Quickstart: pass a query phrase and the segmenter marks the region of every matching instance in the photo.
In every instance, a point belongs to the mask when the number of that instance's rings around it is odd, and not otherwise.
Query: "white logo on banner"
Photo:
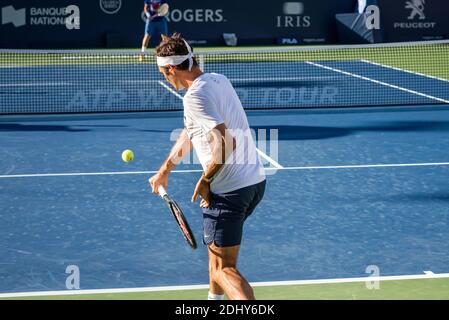
[[[285,2],[283,6],[283,11],[285,15],[299,15],[303,14],[304,10],[304,5],[300,2]]]
[[[200,23],[208,22],[217,23],[226,22],[226,19],[224,18],[223,9],[202,9],[199,8],[195,9],[186,9],[182,10],[178,9],[171,10],[166,17],[168,22],[177,22]],[[143,10],[141,16],[143,21],[147,20],[145,13]]]
[[[395,22],[393,25],[395,29],[432,29],[437,26],[437,22],[430,21],[415,21],[418,20],[425,20],[426,18],[424,11],[425,9],[425,0],[406,0],[404,8],[411,11],[407,18],[407,22],[401,21],[403,22]]]
[[[412,20],[418,15],[420,20],[424,20],[425,18],[424,10],[425,0],[412,0],[410,1],[406,1],[405,9],[411,9],[412,11],[409,17],[408,16],[408,20]]]
[[[199,8],[195,9],[187,9],[183,10],[177,9],[172,10],[166,17],[169,22],[180,22],[199,23],[208,22],[217,23],[226,22],[226,19],[224,18],[223,9],[206,9]]]
[[[39,8],[33,7],[29,8],[29,21],[27,21],[27,17],[26,8],[18,9],[17,10],[12,6],[2,7],[2,25],[12,23],[16,27],[22,27],[28,24],[34,26],[42,25],[43,26],[52,26],[59,25],[66,26],[66,28],[70,30],[75,29],[80,29],[80,10],[78,6],[74,5],[69,5],[71,6],[59,8],[52,7],[48,8]]]
[[[311,16],[304,15],[304,4],[301,2],[285,2],[283,5],[283,16],[276,16],[276,28],[306,28],[311,26]]]
[[[115,14],[120,10],[122,5],[122,1],[120,0],[100,0],[100,7],[104,13],[109,14]]]
[[[2,7],[2,25],[6,24],[11,23],[16,27],[20,27],[26,25],[26,10],[25,8],[16,10],[13,6]]]

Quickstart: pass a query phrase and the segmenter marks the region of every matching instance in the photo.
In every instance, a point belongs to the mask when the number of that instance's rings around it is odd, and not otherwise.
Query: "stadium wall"
[[[238,1],[234,0],[223,1],[191,0],[168,0],[171,8],[168,18],[170,32],[176,31],[180,32],[195,45],[216,46],[225,44],[222,33],[236,33],[239,45],[305,44],[322,44],[339,43],[335,14],[356,12],[357,0],[303,0],[299,2],[259,0]],[[139,0],[0,0],[1,17],[0,32],[0,48],[46,48],[50,49],[63,48],[139,48],[144,30],[144,21],[142,17],[143,1]],[[421,14],[414,14],[408,3],[419,5],[420,0],[379,0],[385,41],[397,41],[447,38],[449,34],[449,1],[445,0],[426,1]]]

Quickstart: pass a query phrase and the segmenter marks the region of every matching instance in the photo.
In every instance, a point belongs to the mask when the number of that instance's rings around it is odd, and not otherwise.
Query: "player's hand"
[[[158,173],[153,176],[149,179],[149,182],[152,188],[152,192],[159,195],[158,188],[161,184],[166,190],[168,186],[168,174],[166,174],[158,172]]]
[[[205,181],[201,178],[200,179],[197,184],[191,201],[195,202],[199,195],[200,197],[201,195],[200,207],[203,208],[208,208],[210,205],[210,184]]]

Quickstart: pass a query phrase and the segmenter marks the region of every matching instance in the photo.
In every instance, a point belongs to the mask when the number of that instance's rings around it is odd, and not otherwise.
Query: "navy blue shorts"
[[[167,21],[165,18],[158,21],[151,21],[151,22],[147,19],[145,26],[145,34],[153,37],[157,37],[161,35],[162,34],[167,35],[168,33],[168,28]],[[160,40],[159,38],[158,41]]]
[[[228,193],[220,194],[211,193],[211,202],[209,208],[203,208],[203,243],[208,246],[213,243],[219,247],[227,247],[241,244],[243,225],[245,221],[251,214],[263,197],[266,184],[265,180],[260,183],[239,189]]]

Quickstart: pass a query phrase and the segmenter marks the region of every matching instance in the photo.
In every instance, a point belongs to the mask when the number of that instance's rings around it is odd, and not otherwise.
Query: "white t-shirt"
[[[183,99],[184,111],[184,124],[199,160],[205,171],[212,158],[212,149],[207,137],[210,131],[223,122],[236,141],[236,148],[233,153],[215,176],[211,184],[211,191],[215,193],[225,193],[262,182],[265,178],[264,170],[252,136],[245,112],[239,98],[230,81],[223,75],[212,73],[205,73],[194,80]]]

